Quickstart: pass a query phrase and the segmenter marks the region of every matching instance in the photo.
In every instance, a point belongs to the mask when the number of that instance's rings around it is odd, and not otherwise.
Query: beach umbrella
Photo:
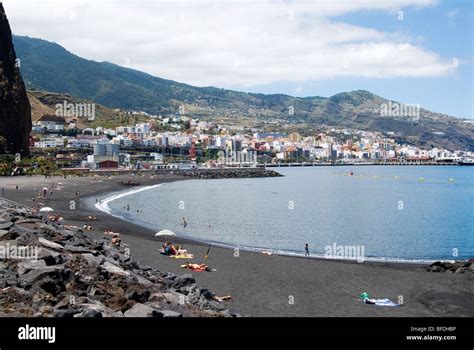
[[[42,189],[47,191],[49,189],[46,187],[42,187],[44,188]]]
[[[54,210],[53,208],[49,207],[44,207],[39,210],[41,212],[53,212]]]
[[[155,236],[171,236],[176,234],[170,230],[164,229],[166,230],[162,230],[156,233]]]

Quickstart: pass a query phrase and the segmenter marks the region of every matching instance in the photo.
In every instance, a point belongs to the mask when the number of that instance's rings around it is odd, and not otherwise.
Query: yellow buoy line
[[[359,179],[363,178],[374,179],[381,179],[408,180],[408,178],[403,178],[399,176],[393,176],[395,177],[390,176],[370,175],[366,175],[360,174],[356,175],[349,173],[331,173],[332,175],[339,176],[343,176],[354,177]],[[435,183],[441,184],[447,182],[432,180],[428,180],[423,177],[420,177],[416,180],[421,183],[427,182],[437,184]],[[450,178],[446,181],[451,184],[455,183],[455,182],[454,178]]]

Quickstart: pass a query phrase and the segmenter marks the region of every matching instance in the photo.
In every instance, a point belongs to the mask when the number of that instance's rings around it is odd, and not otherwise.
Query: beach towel
[[[172,258],[179,259],[193,259],[194,257],[194,255],[192,254],[181,254],[179,255],[173,255],[175,256],[171,255],[170,257]]]
[[[367,304],[373,304],[377,306],[378,306],[399,307],[400,305],[388,299],[364,299],[364,302]]]

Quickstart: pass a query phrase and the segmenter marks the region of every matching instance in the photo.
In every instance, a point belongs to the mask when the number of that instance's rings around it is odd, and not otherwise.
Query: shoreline
[[[126,219],[118,215],[113,214],[111,209],[110,209],[107,204],[119,198],[121,198],[150,189],[162,186],[162,184],[155,184],[157,185],[137,186],[136,185],[136,189],[127,191],[116,191],[109,193],[102,193],[97,197],[106,197],[103,199],[99,200],[99,202],[95,203],[93,207],[107,214],[122,220],[126,220]],[[83,199],[84,203],[92,208],[88,203],[93,200],[93,197],[88,197]]]
[[[293,251],[244,245],[233,245],[228,243],[195,238],[177,234],[172,236],[168,236],[169,238],[173,237],[195,243],[217,246],[222,248],[231,249],[237,249],[258,254],[263,251],[270,252],[274,255],[312,259],[316,259],[352,263],[361,263],[354,259],[348,259],[333,257],[327,257],[323,254],[311,254],[305,257],[304,252],[298,253]],[[137,193],[155,188],[161,187],[163,184],[136,186],[136,189],[117,191],[109,193],[101,193],[98,197],[105,197],[98,203],[93,204],[93,197],[84,198],[83,201],[91,209],[96,209],[121,220],[127,221],[127,219],[119,215],[113,213],[111,209],[107,209],[101,208],[101,203],[107,204],[117,199],[122,198]],[[445,261],[455,261],[451,259],[415,259],[376,257],[364,257],[363,263],[379,263],[384,264],[388,263],[413,265],[418,266],[426,266],[432,263],[440,260]],[[140,220],[131,220],[130,222],[145,229],[153,230],[140,222]],[[185,178],[175,181],[185,181],[194,180],[193,178]],[[176,182],[171,180],[169,183]],[[157,228],[160,230],[166,228]]]
[[[21,204],[31,206],[30,195],[33,189],[54,183],[62,183],[63,188],[44,200],[44,205],[54,207],[64,218],[64,223],[81,227],[85,223],[93,224],[93,230],[84,233],[97,241],[104,236],[103,232],[108,229],[120,233],[122,241],[129,246],[134,260],[162,271],[182,275],[191,272],[201,287],[210,289],[220,295],[231,295],[234,301],[226,302],[226,307],[243,315],[257,316],[304,317],[316,316],[337,317],[357,316],[366,317],[399,317],[474,316],[474,274],[435,273],[427,272],[425,264],[394,262],[377,262],[367,261],[360,263],[352,261],[277,255],[265,256],[257,252],[241,251],[239,257],[235,257],[233,249],[213,246],[207,259],[203,258],[209,244],[177,236],[154,236],[154,231],[131,222],[122,220],[87,205],[87,197],[93,203],[95,197],[133,190],[120,185],[120,177],[105,178],[98,181],[91,178],[52,178],[34,177],[21,179],[9,178],[2,181],[5,188],[5,197]],[[194,273],[179,266],[186,261],[179,261],[159,254],[159,250],[165,240],[170,240],[175,244],[183,244],[196,258],[188,261],[194,263],[204,263],[217,270],[212,272]],[[389,298],[395,302],[400,295],[405,301],[402,307],[394,308],[372,307],[359,302],[358,297],[364,290],[376,298]],[[163,175],[151,179],[142,177],[143,186],[155,185],[187,179],[182,177]],[[76,198],[75,193],[79,189],[81,194],[76,210],[68,210],[70,200]],[[87,215],[97,215],[97,221],[87,221]],[[289,297],[294,297],[295,304],[288,303]],[[15,184],[19,183],[19,191],[15,190]]]
[[[316,259],[352,263],[358,264],[359,262],[355,259],[350,259],[326,257],[322,254],[309,253],[311,254],[305,257],[304,252],[300,253],[270,248],[242,245],[233,245],[228,243],[195,238],[178,234],[171,236],[161,235],[164,237],[180,239],[186,240],[193,243],[209,245],[232,250],[237,249],[244,251],[258,254],[264,251],[272,253],[272,255],[311,259]],[[422,266],[426,266],[440,259],[408,259],[396,258],[374,257],[365,257],[363,263],[379,263],[384,264],[388,263],[413,265]],[[162,184],[150,186],[143,186],[142,190],[138,191],[116,192],[100,194],[106,198],[102,201],[112,202],[113,200],[150,189],[160,187]],[[126,221],[125,218],[110,211],[100,208],[100,202],[92,206],[93,197],[84,198],[84,203],[92,209],[94,208],[99,210],[118,219]],[[145,229],[153,230],[142,223],[138,220],[131,220],[130,222]],[[442,259],[442,261],[452,261],[447,259]],[[184,181],[189,179],[182,179]],[[159,228],[160,230],[165,228]],[[120,195],[120,197],[115,197]]]

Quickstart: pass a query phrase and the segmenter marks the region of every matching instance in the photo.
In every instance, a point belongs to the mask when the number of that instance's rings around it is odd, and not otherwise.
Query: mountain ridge
[[[120,108],[126,110],[140,110],[153,114],[177,114],[183,107],[186,114],[210,120],[223,117],[233,120],[267,120],[271,118],[277,118],[289,123],[305,125],[324,125],[362,130],[398,133],[402,141],[420,146],[438,146],[450,149],[474,149],[474,127],[461,119],[434,112],[421,108],[419,117],[383,117],[380,112],[381,105],[390,101],[365,90],[338,93],[327,98],[319,96],[296,97],[284,94],[268,94],[242,92],[213,87],[198,87],[153,76],[149,74],[104,61],[100,62],[84,59],[68,51],[57,43],[21,36],[14,36],[15,46],[22,61],[21,69],[27,88],[60,93],[67,93],[82,99],[90,100],[110,108]]]

